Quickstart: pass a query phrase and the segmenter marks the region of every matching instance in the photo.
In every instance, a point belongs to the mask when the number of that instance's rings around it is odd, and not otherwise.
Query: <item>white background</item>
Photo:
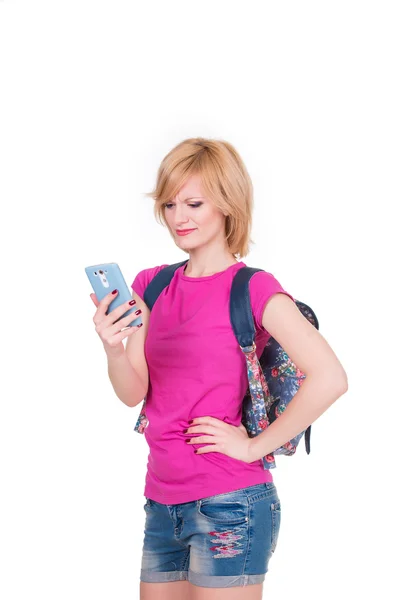
[[[8,1],[0,3],[0,143],[2,355],[0,435],[0,566],[0,596],[4,599],[139,599],[139,575],[144,523],[143,492],[148,449],[144,437],[132,431],[141,406],[129,409],[115,396],[107,374],[106,356],[91,319],[95,311],[84,266],[102,262],[118,262],[129,286],[140,269],[187,258],[153,217],[153,201],[143,195],[152,189],[160,161],[175,144],[188,137],[200,136],[229,140],[242,155],[253,181],[255,197],[253,238],[256,243],[244,262],[271,272],[289,292],[315,309],[323,333],[348,373],[349,391],[312,425],[311,454],[307,456],[302,442],[295,457],[278,457],[274,477],[282,502],[282,523],[278,546],[265,581],[265,599],[398,598],[398,437],[399,402],[398,303],[399,249],[397,244],[399,191],[399,19],[397,2],[223,1]]]

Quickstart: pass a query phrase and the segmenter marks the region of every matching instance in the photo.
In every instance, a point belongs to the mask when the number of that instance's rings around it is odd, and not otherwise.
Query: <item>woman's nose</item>
[[[185,208],[179,209],[181,208],[176,208],[174,222],[175,220],[175,225],[179,226],[181,224],[187,223],[188,221],[188,216],[186,213]]]

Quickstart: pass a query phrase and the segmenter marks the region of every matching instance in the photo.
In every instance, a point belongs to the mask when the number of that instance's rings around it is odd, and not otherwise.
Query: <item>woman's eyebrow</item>
[[[198,198],[203,198],[204,200],[204,197],[200,196],[192,196],[194,197],[189,197],[182,201],[182,202],[186,202],[190,200]]]

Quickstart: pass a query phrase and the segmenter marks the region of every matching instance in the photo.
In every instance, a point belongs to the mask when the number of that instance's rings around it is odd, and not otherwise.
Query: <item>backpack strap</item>
[[[253,275],[258,272],[265,270],[246,266],[238,270],[233,279],[230,296],[230,318],[233,330],[239,344],[242,348],[254,346],[255,341],[255,329],[254,320],[252,312],[249,288],[249,283]]]
[[[265,270],[246,266],[240,269],[236,274],[233,280],[230,297],[230,317],[232,326],[239,345],[242,347],[252,346],[255,339],[255,332],[254,321],[252,313],[249,284],[252,277],[255,273]],[[295,303],[300,311],[316,329],[319,329],[319,323],[316,315],[312,308],[305,303],[295,299]]]
[[[176,263],[163,268],[158,273],[147,286],[145,290],[143,299],[145,303],[149,309],[151,311],[157,299],[166,286],[168,286],[171,281],[176,270],[181,266],[187,263],[188,259],[179,263]]]

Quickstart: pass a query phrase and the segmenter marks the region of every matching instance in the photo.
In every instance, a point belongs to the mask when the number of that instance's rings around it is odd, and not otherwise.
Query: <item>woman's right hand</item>
[[[115,308],[107,315],[106,311],[109,305],[118,293],[113,295],[111,291],[99,302],[95,293],[91,293],[90,296],[97,309],[93,317],[93,321],[95,325],[95,329],[103,343],[103,345],[107,355],[114,358],[123,354],[125,350],[122,340],[137,331],[142,325],[127,327],[135,317],[131,314],[118,321],[116,320],[120,317],[136,303],[133,299]],[[121,331],[125,327],[128,329]],[[141,313],[140,309],[137,313]]]

